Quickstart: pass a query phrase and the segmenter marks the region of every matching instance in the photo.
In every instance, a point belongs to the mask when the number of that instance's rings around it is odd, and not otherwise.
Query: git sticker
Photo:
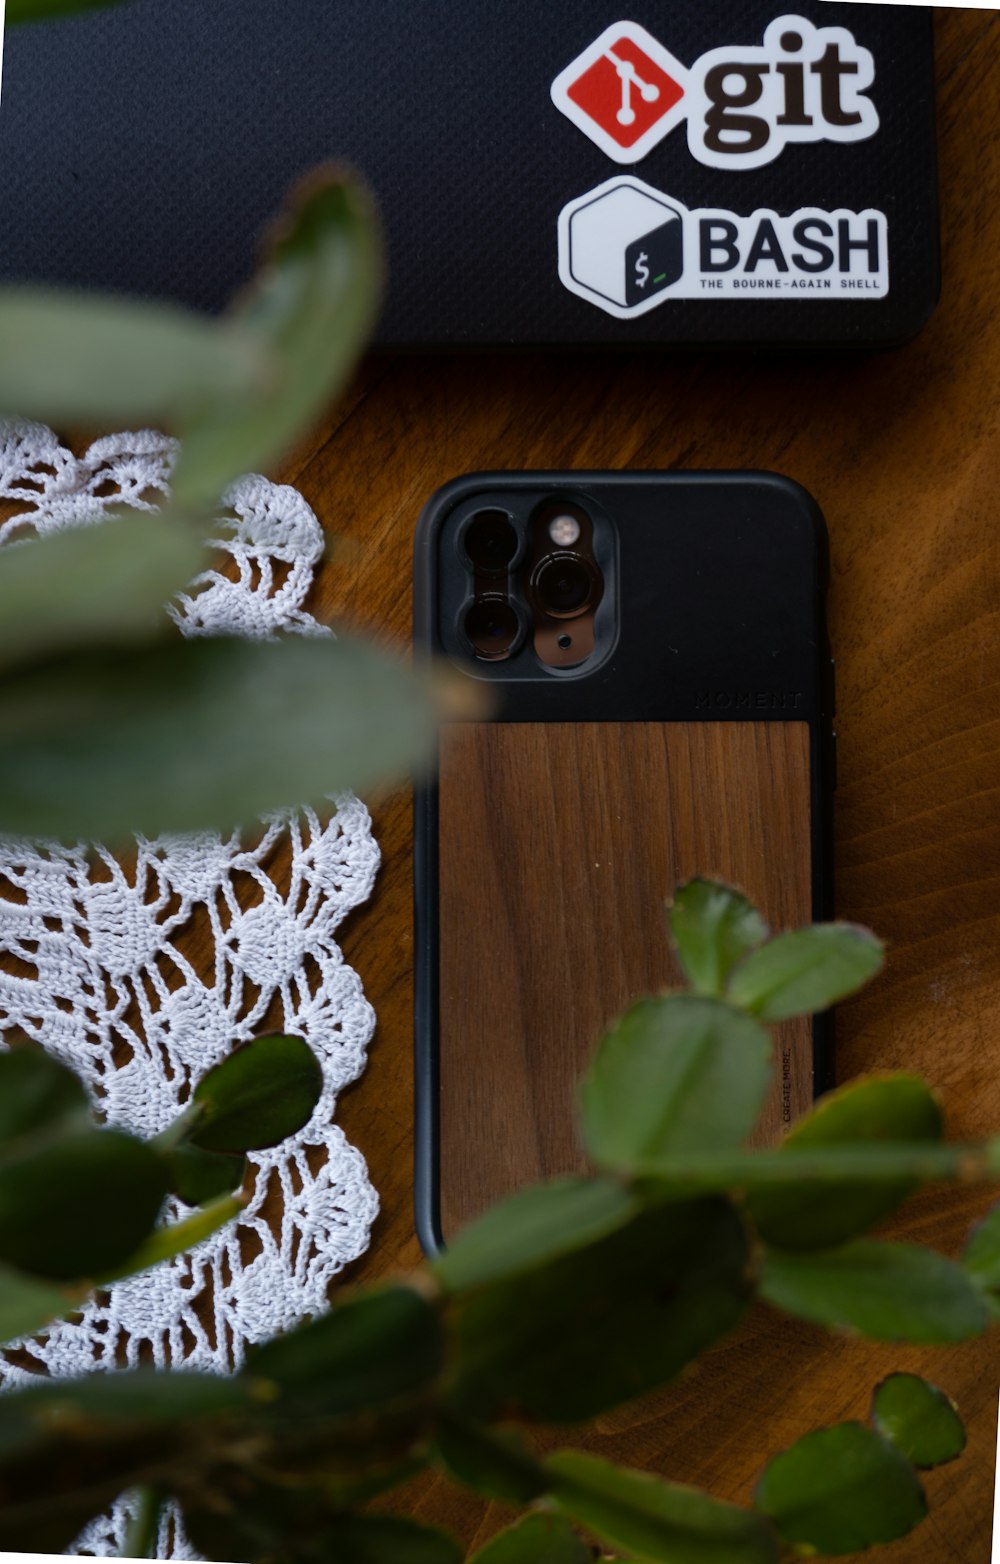
[[[640,160],[684,118],[688,75],[686,68],[644,28],[633,22],[622,22],[609,27],[556,77],[550,90],[553,103],[606,154],[617,162],[628,164]]]

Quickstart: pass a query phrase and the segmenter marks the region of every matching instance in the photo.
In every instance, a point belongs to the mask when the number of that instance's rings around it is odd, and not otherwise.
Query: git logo
[[[706,166],[732,170],[757,168],[771,162],[791,143],[856,142],[876,134],[880,118],[868,91],[875,79],[874,58],[845,27],[818,27],[804,17],[787,13],[768,24],[761,44],[727,45],[711,49],[687,68],[639,24],[624,21],[608,28],[555,78],[550,93],[556,107],[618,164],[634,164],[644,157],[683,120],[687,121],[689,151]]]
[[[688,75],[686,68],[640,25],[624,21],[609,27],[555,78],[551,88],[552,102],[613,160],[625,164],[638,162],[684,118]]]

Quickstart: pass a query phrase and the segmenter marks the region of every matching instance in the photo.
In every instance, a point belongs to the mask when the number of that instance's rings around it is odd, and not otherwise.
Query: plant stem
[[[143,1559],[154,1558],[163,1499],[161,1493],[151,1485],[136,1490],[137,1508],[129,1524],[124,1541],[122,1557]]]

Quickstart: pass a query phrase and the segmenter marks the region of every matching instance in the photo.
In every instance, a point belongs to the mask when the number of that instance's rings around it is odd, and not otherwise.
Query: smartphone
[[[605,1027],[635,999],[680,983],[665,924],[664,905],[677,885],[697,874],[740,886],[777,929],[829,917],[831,894],[830,810],[835,764],[833,667],[825,628],[826,528],[814,499],[786,477],[750,472],[544,472],[475,474],[449,483],[432,497],[419,519],[415,549],[415,640],[418,655],[445,661],[484,689],[489,716],[451,723],[442,735],[436,783],[417,792],[415,811],[416,1227],[425,1251],[436,1254],[469,1219],[522,1186],[582,1167],[575,1112],[576,1086]],[[831,1083],[831,1043],[823,1019],[790,1021],[778,1028],[775,1077],[757,1137],[769,1143]]]

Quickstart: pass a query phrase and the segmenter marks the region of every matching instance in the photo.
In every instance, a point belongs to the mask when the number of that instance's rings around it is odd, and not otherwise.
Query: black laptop
[[[612,0],[541,4],[536,0],[419,0],[135,0],[131,3],[9,31],[0,104],[0,277],[122,290],[217,310],[252,271],[258,234],[292,182],[313,164],[344,158],[365,174],[377,197],[386,229],[390,279],[379,339],[398,346],[751,344],[872,348],[910,338],[933,311],[938,285],[931,13],[926,8],[803,1],[792,10],[751,0],[641,0],[619,12]]]

